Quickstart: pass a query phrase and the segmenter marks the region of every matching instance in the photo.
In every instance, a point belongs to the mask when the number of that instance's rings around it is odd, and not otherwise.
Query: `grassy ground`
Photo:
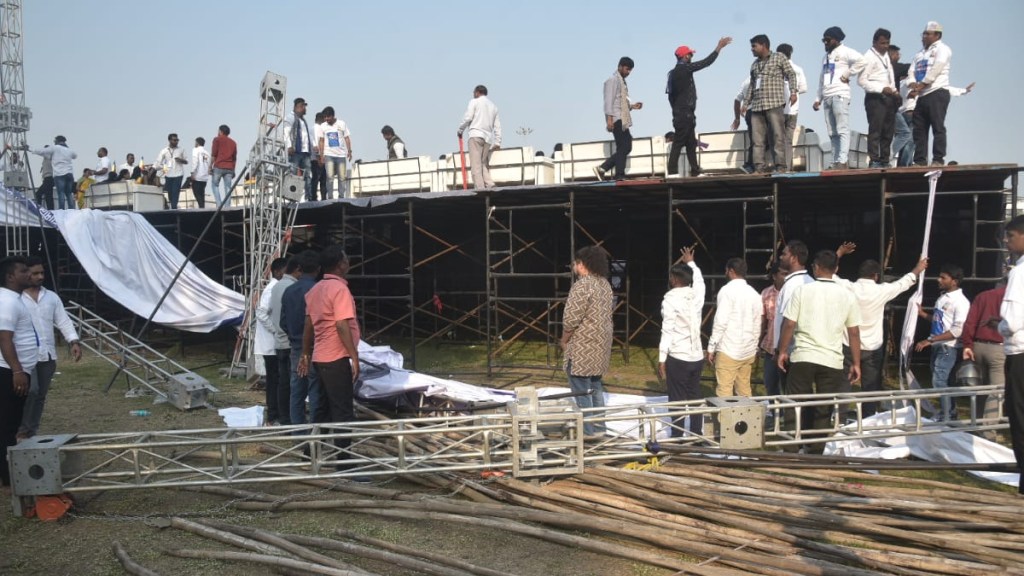
[[[110,550],[112,541],[120,541],[137,560],[161,573],[220,576],[273,574],[273,570],[248,564],[176,559],[162,553],[169,548],[219,549],[223,547],[183,532],[151,526],[151,519],[175,515],[213,518],[281,531],[329,537],[336,526],[409,546],[429,548],[516,575],[595,575],[655,576],[669,572],[515,535],[436,522],[408,520],[392,521],[341,512],[241,513],[225,507],[226,501],[221,497],[168,489],[97,493],[81,496],[78,509],[61,521],[49,523],[13,517],[7,496],[0,498],[0,575],[114,575],[123,573]],[[98,358],[88,356],[78,365],[61,358],[43,419],[41,434],[211,428],[223,426],[215,410],[199,409],[184,413],[166,405],[152,405],[152,398],[124,398],[127,384],[123,377],[115,380],[109,392],[104,392],[114,368]],[[509,366],[487,377],[486,346],[443,343],[417,349],[417,366],[420,371],[468,382],[506,388],[524,385],[565,386],[565,377],[556,358],[542,345],[521,344],[510,347],[499,360]],[[243,380],[221,378],[217,369],[227,365],[230,354],[228,344],[187,350],[183,360],[178,350],[168,351],[188,367],[193,367],[222,391],[213,398],[214,407],[249,406],[262,403],[262,393]],[[628,364],[621,353],[616,353],[605,381],[610,391],[661,396],[666,391],[656,376],[657,349],[633,347]],[[960,473],[913,473],[919,476],[993,487]],[[310,491],[309,487],[278,484],[249,487],[254,490],[283,494]],[[383,574],[403,575],[407,572],[373,562],[354,561],[362,567]],[[129,416],[131,409],[150,408],[149,417]],[[704,394],[712,394],[712,382],[705,378]],[[412,486],[391,481],[389,488]],[[755,384],[755,394],[764,390]]]

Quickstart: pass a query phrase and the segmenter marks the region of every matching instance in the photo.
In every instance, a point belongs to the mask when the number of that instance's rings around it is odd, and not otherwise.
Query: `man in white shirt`
[[[468,130],[467,134],[469,141],[469,159],[474,188],[494,188],[494,182],[491,178],[488,165],[491,151],[500,149],[502,138],[501,125],[497,107],[487,96],[489,90],[483,85],[479,85],[474,88],[473,98],[468,105],[462,121],[458,129],[458,137],[462,139],[464,131]]]
[[[21,299],[31,315],[36,332],[39,338],[39,358],[34,370],[31,374],[31,386],[24,405],[22,422],[18,432],[18,441],[33,437],[38,431],[48,391],[55,372],[57,356],[55,334],[55,328],[60,330],[69,347],[72,359],[77,362],[81,359],[82,353],[78,336],[59,296],[44,287],[45,268],[41,258],[34,256],[25,259],[29,269],[30,284],[21,294]]]
[[[824,250],[815,254],[814,265],[815,281],[801,286],[796,290],[783,312],[785,318],[781,335],[777,362],[779,369],[787,372],[786,393],[792,395],[841,393],[847,381],[854,382],[860,379],[860,311],[853,293],[834,282],[833,277],[838,267],[838,257],[834,251]],[[803,409],[801,421],[802,437],[812,436],[808,430],[829,430],[829,407],[811,407]],[[844,333],[848,339],[853,358],[848,373],[844,375],[843,350]],[[822,442],[805,446],[805,451],[820,454],[825,446]],[[795,344],[791,357],[787,350],[791,342]],[[786,447],[787,451],[797,449],[795,445]]]
[[[786,170],[790,173],[793,169],[793,137],[798,124],[799,104],[799,95],[796,103],[791,103],[787,100],[784,108],[785,152],[785,158]],[[795,74],[795,78],[786,80],[786,88],[788,92],[790,83],[795,84],[798,95],[807,92],[807,84],[804,70],[792,61],[793,47],[788,44],[780,44],[776,50],[790,60],[790,64]]]
[[[963,277],[963,271],[961,267],[951,264],[944,264],[936,281],[942,293],[936,302],[931,319],[930,335],[916,344],[915,350],[919,352],[931,347],[931,357],[932,389],[944,389],[949,387],[953,369],[960,355],[960,339],[966,319],[970,310],[970,303],[960,288]],[[955,403],[951,397],[945,395],[941,400],[941,413],[935,416],[937,421],[954,420],[957,416]],[[928,314],[921,308],[918,313],[921,318],[928,319]]]
[[[314,127],[310,126],[305,119],[307,108],[307,102],[301,97],[293,100],[293,109],[284,119],[284,137],[288,144],[287,150],[289,162],[293,171],[298,171],[304,178],[306,200],[312,201],[312,181],[311,160],[312,154],[317,144]]]
[[[30,375],[37,361],[40,343],[33,324],[31,314],[21,298],[21,292],[29,286],[30,280],[25,258],[20,256],[11,256],[0,260],[0,278],[2,282],[0,289],[0,452],[4,456],[0,466],[0,485],[9,486],[11,482],[8,461],[8,448],[15,445],[17,433],[22,419],[25,400],[31,385]]]
[[[55,189],[57,198],[55,204],[60,209],[73,209],[75,205],[75,186],[73,160],[77,158],[77,154],[67,146],[67,142],[64,136],[59,135],[54,138],[54,146],[48,146],[41,149],[28,148],[28,151],[50,159]],[[13,148],[8,144],[7,149]]]
[[[861,263],[858,270],[858,281],[852,282],[836,277],[838,283],[847,287],[855,296],[861,313],[860,338],[861,390],[865,392],[877,392],[883,389],[882,369],[885,359],[883,319],[886,305],[902,293],[915,285],[920,275],[927,268],[928,258],[922,258],[912,270],[893,282],[880,283],[883,268],[879,262],[869,259]],[[862,415],[866,417],[875,414],[878,408],[877,403],[871,402],[862,405]],[[852,362],[852,352],[846,340],[843,347],[844,366],[848,369]],[[854,251],[857,245],[851,243],[845,243],[836,251],[839,258]]]
[[[890,160],[897,110],[900,104],[900,98],[896,83],[893,65],[889,55],[891,34],[887,29],[879,28],[874,33],[872,46],[848,72],[842,81],[847,82],[851,76],[858,75],[858,83],[865,91],[864,103],[868,122],[868,142],[869,168],[891,168]]]
[[[1024,480],[1024,215],[1018,215],[1009,221],[1006,227],[1006,245],[1011,255],[1015,260],[1015,266],[1010,270],[1004,298],[1000,310],[999,332],[1004,336],[1005,368],[1005,385],[1004,406],[1008,417],[1012,445],[1018,470]],[[1024,494],[1024,482],[1018,482],[1018,494]]]
[[[171,209],[177,209],[180,192],[184,176],[184,166],[189,162],[185,159],[183,149],[178,146],[179,139],[177,134],[172,133],[168,135],[168,146],[162,149],[157,157],[156,164],[164,172],[164,187]]]
[[[316,135],[320,162],[325,166],[327,186],[325,199],[333,198],[334,183],[337,179],[338,198],[348,198],[347,187],[345,182],[346,168],[346,160],[350,161],[352,157],[352,149],[349,130],[345,122],[337,118],[333,107],[327,106],[323,111],[324,122],[316,126]]]
[[[192,152],[192,159],[191,164],[192,168],[191,177],[193,194],[200,209],[205,208],[205,192],[207,184],[210,178],[210,171],[211,163],[209,154],[205,149],[205,140],[202,136],[195,139],[195,145]]]
[[[109,158],[107,149],[104,147],[100,147],[97,152],[97,156],[98,158],[96,166],[93,172],[94,185],[106,183],[110,177],[110,174],[113,167],[113,161]]]
[[[136,165],[136,159],[134,153],[128,153],[126,156],[126,162],[119,166],[119,171],[128,170],[130,179],[135,179],[141,177],[141,168]]]
[[[777,362],[780,352],[784,351],[792,353],[792,342],[788,350],[784,350],[779,347],[785,309],[791,299],[794,292],[801,285],[813,282],[814,278],[807,272],[806,268],[809,252],[805,243],[799,240],[791,240],[784,248],[779,257],[780,268],[788,272],[778,294],[773,325],[771,328],[773,332],[772,340],[775,344],[775,349],[773,355]],[[787,393],[785,371],[780,372],[780,385],[782,393]]]
[[[712,334],[707,345],[707,360],[714,365],[717,384],[715,396],[752,396],[751,385],[751,371],[755,361],[763,311],[760,295],[745,280],[747,269],[746,262],[739,258],[731,258],[726,262],[725,276],[730,281],[718,291]]]
[[[700,332],[706,288],[700,269],[693,260],[694,249],[690,247],[681,249],[683,263],[672,266],[670,270],[670,289],[664,296],[661,309],[663,321],[659,349],[658,375],[666,381],[669,402],[702,399],[700,380],[704,362]],[[689,429],[692,434],[702,435],[703,416],[690,416]],[[683,418],[673,420],[671,431],[673,437],[684,436]]]
[[[279,388],[283,378],[290,378],[289,374],[282,375],[279,370],[280,364],[277,352],[277,334],[280,330],[279,326],[274,326],[272,314],[272,301],[273,289],[283,276],[288,260],[284,258],[277,258],[270,263],[271,278],[262,291],[255,315],[257,321],[255,326],[254,353],[262,356],[265,369],[265,391],[266,411],[265,424],[270,425],[280,425],[283,413],[285,424],[288,420],[289,405],[287,401],[282,405],[280,401]]]
[[[850,86],[841,79],[861,57],[858,52],[842,44],[845,35],[841,28],[834,26],[826,29],[822,39],[826,53],[822,62],[817,97],[813,105],[815,111],[824,108],[824,119],[831,142],[833,161],[829,168],[834,169],[847,169],[850,135],[849,124]]]
[[[947,139],[946,134],[945,119],[950,99],[950,92],[945,89],[949,86],[949,73],[951,64],[952,50],[942,41],[943,27],[937,22],[929,21],[922,35],[923,49],[916,54],[912,62],[910,72],[914,81],[910,84],[911,94],[917,97],[917,103],[914,109],[913,130],[915,147],[914,164],[920,166],[928,165],[928,149],[929,129],[933,137],[931,165],[942,166],[945,161]]]

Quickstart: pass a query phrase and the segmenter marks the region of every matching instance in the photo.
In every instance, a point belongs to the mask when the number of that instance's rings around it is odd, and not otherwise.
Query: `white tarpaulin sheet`
[[[184,255],[149,224],[141,215],[132,212],[85,210],[42,211],[60,231],[69,247],[97,287],[110,297],[136,314],[148,318],[185,259]],[[238,324],[242,316],[245,304],[242,295],[227,288],[207,276],[192,263],[188,263],[152,320],[157,323],[186,331],[207,333],[221,326]]]
[[[837,454],[852,457],[891,459],[899,459],[911,456],[930,462],[965,463],[997,463],[1014,462],[1014,455],[1010,448],[966,432],[949,431],[939,434],[927,434],[881,438],[874,440],[843,440],[841,432],[836,435],[836,440],[826,444],[825,455]],[[972,471],[974,475],[993,481],[1017,487],[1020,480],[1019,473]],[[911,406],[896,411],[895,424],[912,429],[915,424],[915,414]],[[882,427],[892,424],[889,411],[864,419],[863,426]],[[897,428],[879,431],[879,433],[900,432]],[[850,425],[849,430],[855,432],[856,428]]]

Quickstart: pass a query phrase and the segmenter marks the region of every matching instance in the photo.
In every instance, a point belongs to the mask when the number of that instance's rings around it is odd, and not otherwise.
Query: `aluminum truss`
[[[532,388],[517,388],[517,399],[492,412],[453,416],[278,427],[214,429],[81,435],[37,436],[10,449],[14,512],[19,515],[34,507],[36,498],[84,492],[207,485],[296,481],[314,478],[388,477],[424,473],[502,470],[519,477],[550,476],[581,473],[585,463],[646,458],[656,453],[659,445],[760,449],[826,442],[837,432],[846,440],[1005,429],[1004,417],[989,420],[973,418],[955,424],[929,422],[921,416],[926,404],[942,397],[967,398],[973,411],[987,395],[1001,393],[1000,386],[917,391],[768,397],[606,407],[581,411],[568,399],[539,399]],[[870,402],[890,403],[889,411],[906,404],[914,408],[908,421],[873,425],[863,421],[861,405]],[[704,437],[664,438],[674,418],[703,416],[717,432]],[[809,409],[834,409],[837,414],[852,413],[856,421],[844,426],[836,417],[828,430],[804,428],[802,414]],[[584,443],[582,433],[584,421],[613,429],[601,441]],[[765,430],[762,425],[766,414],[774,414],[774,424]]]
[[[206,379],[190,371],[79,304],[71,302],[66,308],[80,337],[80,344],[124,372],[125,376],[134,384],[129,390],[129,395],[145,394],[145,388],[181,410],[207,406],[208,393],[219,392]]]
[[[234,356],[234,365],[252,367],[255,360],[252,350],[255,336],[255,311],[261,294],[269,279],[269,267],[272,260],[287,252],[288,231],[294,221],[297,210],[293,205],[284,219],[285,202],[295,203],[304,199],[305,194],[303,177],[292,173],[288,160],[286,140],[283,127],[286,113],[286,78],[268,71],[260,84],[260,114],[257,140],[250,153],[249,164],[249,177],[245,184],[244,220],[247,227],[245,234],[245,263],[242,283],[245,288],[246,310]]]
[[[5,187],[26,195],[31,188],[31,179],[27,162],[27,142],[26,135],[30,126],[31,112],[25,101],[23,50],[22,0],[4,0],[0,5],[0,132],[3,136],[4,152],[2,156],[3,183]],[[5,249],[7,254],[27,255],[30,251],[29,228],[25,223],[35,221],[38,217],[30,214],[24,202],[4,193],[3,198],[8,221],[4,222],[5,234]]]

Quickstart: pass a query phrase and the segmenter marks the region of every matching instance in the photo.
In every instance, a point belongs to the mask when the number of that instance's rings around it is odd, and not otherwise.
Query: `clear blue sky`
[[[674,64],[673,49],[687,43],[701,59],[724,34],[735,38],[716,63],[698,74],[698,131],[726,130],[732,118],[732,99],[752,60],[748,39],[759,32],[795,47],[794,59],[816,85],[823,29],[839,24],[847,34],[846,44],[861,52],[869,48],[873,31],[880,26],[890,29],[907,62],[920,47],[920,33],[929,19],[945,25],[945,41],[954,51],[951,82],[959,87],[977,81],[975,93],[952,101],[948,115],[949,161],[1024,163],[1019,99],[1024,88],[1015,46],[1024,17],[1021,0],[808,2],[712,2],[583,0],[494,2],[456,0],[369,2],[291,2],[259,0],[167,1],[139,0],[26,0],[24,10],[26,99],[34,114],[29,143],[42,146],[62,133],[79,155],[75,171],[94,165],[96,148],[106,146],[119,164],[129,151],[152,162],[173,131],[190,147],[195,136],[213,137],[221,122],[230,125],[244,159],[254,142],[259,110],[259,82],[267,69],[288,77],[288,97],[304,96],[315,110],[331,104],[350,126],[355,157],[370,161],[386,157],[380,127],[390,123],[414,154],[436,156],[457,149],[455,131],[475,84],[486,84],[502,115],[506,147],[528,144],[549,154],[555,143],[604,139],[601,87],[622,55],[632,56],[637,66],[629,79],[631,96],[646,104],[634,117],[634,135],[658,135],[672,128],[664,94],[665,74]],[[801,100],[800,123],[824,133],[822,114],[811,111],[814,87]],[[866,132],[861,89],[854,84],[853,129]],[[525,138],[514,133],[519,126],[534,130]]]

